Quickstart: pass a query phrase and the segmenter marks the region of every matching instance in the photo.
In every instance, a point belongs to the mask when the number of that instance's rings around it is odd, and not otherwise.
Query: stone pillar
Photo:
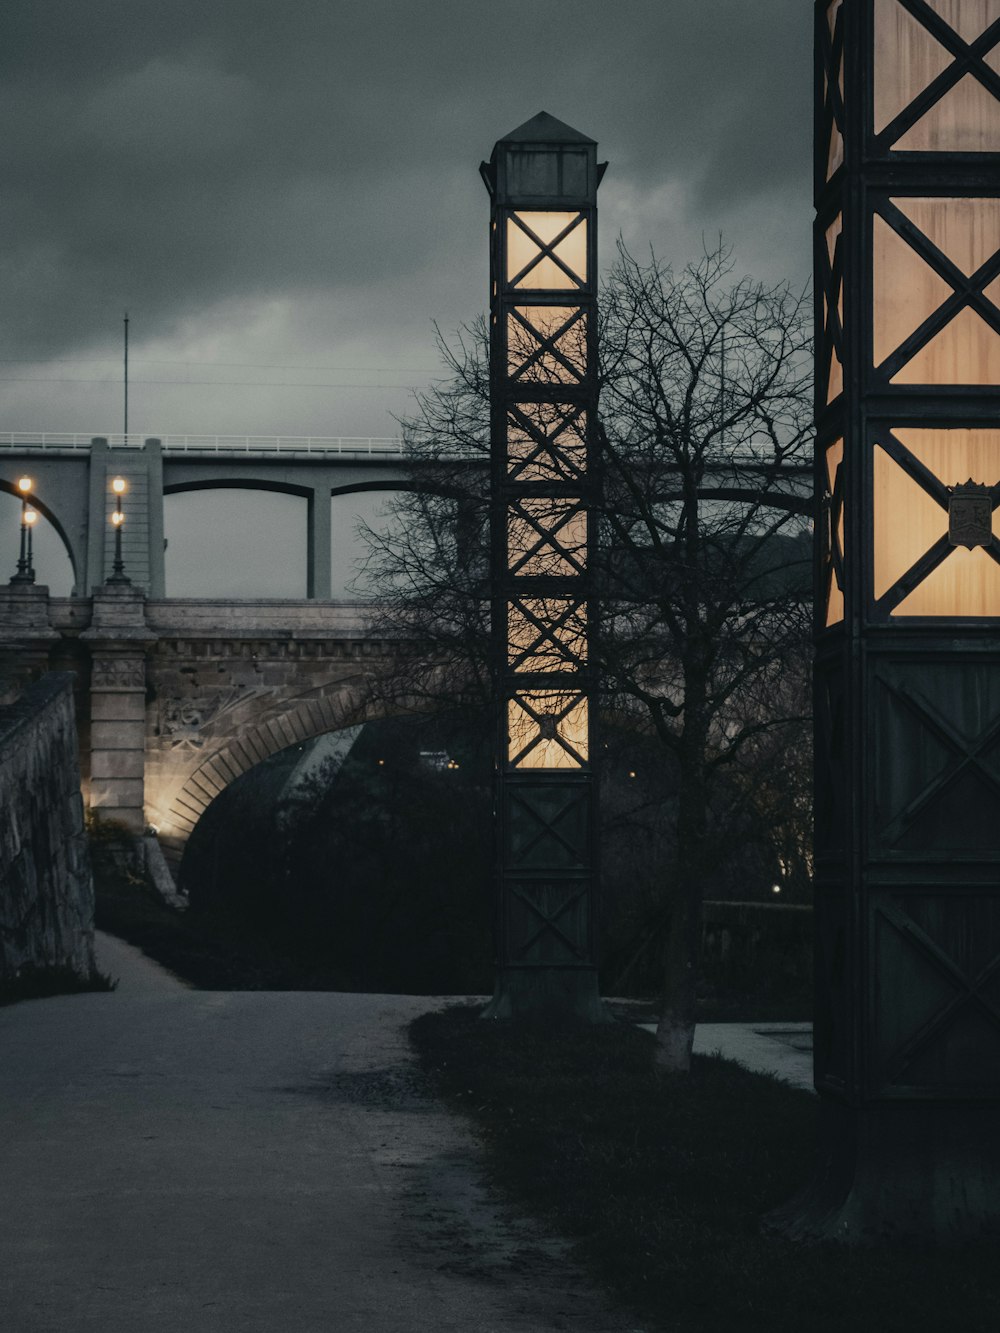
[[[144,799],[145,733],[145,650],[155,637],[145,627],[143,593],[129,585],[105,585],[95,591],[92,626],[81,638],[90,644],[92,657],[90,703],[90,808],[101,815],[121,821],[134,833],[140,834],[145,826]]]
[[[324,474],[322,481],[313,488],[308,501],[308,538],[307,597],[322,600],[330,600],[332,593],[331,549],[331,486],[329,477]]]

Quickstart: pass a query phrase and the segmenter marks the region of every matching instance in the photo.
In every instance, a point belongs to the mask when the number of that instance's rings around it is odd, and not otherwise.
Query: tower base
[[[997,1103],[885,1102],[856,1109],[824,1098],[821,1105],[820,1152],[815,1179],[800,1195],[762,1219],[765,1230],[795,1241],[833,1240],[856,1246],[906,1240],[947,1245],[1000,1236],[1000,1108]]]
[[[492,1020],[547,1019],[574,1020],[595,1024],[614,1022],[613,1017],[599,995],[596,969],[519,968],[508,967],[498,969],[494,996],[481,1017]]]

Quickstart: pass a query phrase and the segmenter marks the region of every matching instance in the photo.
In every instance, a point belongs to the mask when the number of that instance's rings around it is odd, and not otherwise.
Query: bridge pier
[[[331,545],[332,536],[331,507],[332,476],[323,476],[318,479],[308,498],[307,537],[307,598],[327,601],[332,595],[332,568]]]
[[[80,636],[91,647],[90,719],[90,809],[124,823],[132,833],[141,834],[145,826],[146,649],[156,638],[145,625],[145,599],[139,590],[130,586],[104,585],[94,593],[91,627]]]

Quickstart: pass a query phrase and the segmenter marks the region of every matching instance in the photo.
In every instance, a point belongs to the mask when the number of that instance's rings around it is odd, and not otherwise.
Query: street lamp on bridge
[[[21,498],[20,551],[16,572],[9,582],[17,584],[33,584],[35,580],[32,553],[32,528],[37,519],[37,511],[29,504],[29,497],[33,488],[33,479],[23,474],[18,480],[17,487]]]
[[[114,528],[115,538],[115,551],[112,572],[107,581],[112,584],[127,585],[132,582],[125,573],[122,552],[122,530],[125,518],[122,506],[122,497],[127,488],[125,480],[119,476],[113,479],[111,486],[116,500],[115,507],[111,515],[111,521]]]

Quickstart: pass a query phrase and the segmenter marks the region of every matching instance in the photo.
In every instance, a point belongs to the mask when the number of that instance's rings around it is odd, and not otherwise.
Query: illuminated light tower
[[[111,521],[114,528],[115,540],[114,560],[111,574],[107,580],[109,584],[128,585],[132,582],[125,573],[122,552],[122,530],[125,518],[122,506],[122,497],[126,490],[126,481],[120,477],[115,477],[112,482],[112,490],[116,498],[115,508],[111,514]]]
[[[17,486],[21,501],[20,538],[20,551],[16,572],[8,582],[16,584],[33,584],[35,580],[35,572],[33,566],[32,543],[32,528],[37,519],[37,511],[29,504],[29,497],[33,488],[33,480],[25,474],[18,479]]]
[[[493,671],[497,704],[496,765],[496,991],[485,1016],[498,1019],[563,1014],[601,1022],[606,1017],[597,986],[596,931],[597,860],[594,775],[596,692],[593,643],[596,614],[591,555],[597,493],[593,435],[597,396],[596,317],[596,192],[605,167],[596,162],[596,143],[543,112],[496,143],[490,162],[479,169],[491,195],[491,602]]]
[[[824,0],[816,6],[817,73],[815,273],[817,298],[817,483],[823,495],[815,684],[817,988],[815,1076],[822,1107],[824,1160],[812,1190],[773,1220],[792,1236],[830,1236],[857,1243],[894,1234],[953,1240],[1000,1229],[1000,158],[1000,5],[992,0]]]

